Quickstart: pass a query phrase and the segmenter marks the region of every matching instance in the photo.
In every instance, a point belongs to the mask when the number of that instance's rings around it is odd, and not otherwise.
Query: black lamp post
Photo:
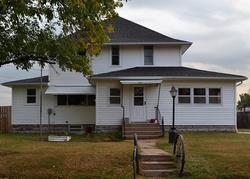
[[[172,126],[169,131],[169,143],[174,143],[177,136],[177,130],[175,128],[175,98],[177,94],[177,91],[175,87],[173,85],[170,91],[169,91],[173,99],[173,113]]]

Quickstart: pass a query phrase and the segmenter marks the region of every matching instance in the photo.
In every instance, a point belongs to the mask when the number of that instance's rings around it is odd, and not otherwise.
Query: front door
[[[134,86],[132,89],[132,110],[131,108],[132,114],[132,122],[146,122],[146,108],[145,91],[145,87],[143,86]]]

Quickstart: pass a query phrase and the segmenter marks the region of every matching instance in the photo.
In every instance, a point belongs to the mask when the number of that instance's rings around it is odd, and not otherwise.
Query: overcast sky
[[[186,51],[182,58],[183,66],[240,75],[250,77],[250,0],[205,0],[156,0],[152,1],[138,0],[128,0],[127,2],[123,1],[124,6],[118,10],[120,16],[137,23],[168,36],[175,38],[192,42],[192,46]],[[28,72],[24,71],[17,71],[13,65],[6,65],[0,68],[0,83],[26,78],[36,77],[41,74],[38,66]],[[0,86],[0,106],[5,105],[11,105],[11,89]],[[241,86],[237,87],[238,94],[249,92],[250,84],[250,80],[246,80]],[[45,69],[44,74],[49,73]]]

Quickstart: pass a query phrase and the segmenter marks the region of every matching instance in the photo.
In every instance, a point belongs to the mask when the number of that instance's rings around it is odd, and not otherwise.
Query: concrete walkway
[[[156,144],[156,140],[154,139],[150,139],[146,140],[138,140],[138,144],[141,151],[140,154],[143,155],[168,155],[170,154],[166,152],[158,148],[157,148]]]

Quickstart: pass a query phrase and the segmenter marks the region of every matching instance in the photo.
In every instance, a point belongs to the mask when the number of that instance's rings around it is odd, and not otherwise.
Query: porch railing
[[[159,106],[155,107],[155,117],[157,121],[157,122],[161,127],[162,133],[163,138],[165,134],[164,122],[164,118],[161,114],[159,107],[157,107]]]

